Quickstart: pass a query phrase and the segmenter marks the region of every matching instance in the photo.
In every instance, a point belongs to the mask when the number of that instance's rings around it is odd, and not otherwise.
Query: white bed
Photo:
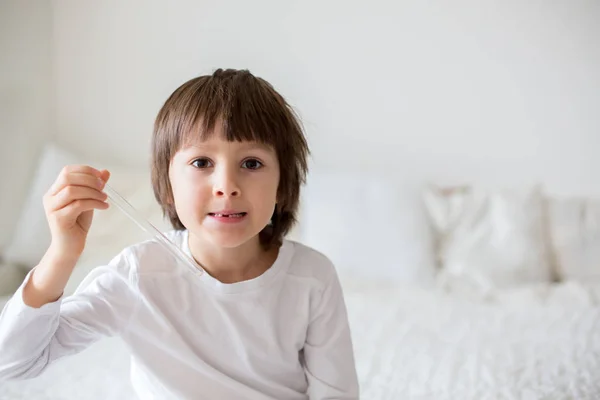
[[[600,399],[600,286],[570,283],[555,285],[535,285],[503,292],[487,302],[475,301],[430,290],[400,287],[396,284],[343,277],[343,281],[354,341],[362,398],[378,400],[417,399],[478,399]],[[128,360],[126,348],[118,339],[106,339],[77,355],[58,362],[41,376],[33,380],[0,384],[0,399],[52,399],[102,400],[134,398],[128,380]]]
[[[562,283],[549,283],[553,271],[548,263],[548,239],[542,210],[546,200],[535,191],[522,197],[504,194],[458,193],[453,197],[429,197],[429,209],[439,227],[453,227],[440,252],[435,252],[427,218],[422,211],[419,191],[406,183],[399,185],[374,176],[321,175],[307,187],[299,238],[325,252],[337,265],[344,287],[363,399],[384,400],[413,399],[458,400],[511,399],[600,399],[600,272],[598,266],[600,243],[600,207],[577,202],[556,203],[553,214],[554,254],[558,258]],[[0,400],[37,399],[109,400],[134,398],[129,383],[127,350],[118,339],[106,339],[75,356],[58,361],[41,376],[28,381],[0,383]],[[39,209],[40,192],[71,157],[51,146],[40,164],[40,170],[19,223],[12,254],[27,266],[42,256],[50,237],[39,228],[45,224],[44,211]],[[126,244],[144,239],[138,227],[113,208],[95,220],[85,252],[65,292],[70,294],[92,267],[109,261]],[[111,183],[147,217],[156,224],[160,215],[145,177],[113,168]],[[476,290],[465,290],[471,285],[504,283],[487,300]],[[445,265],[436,270],[434,258],[441,254]],[[348,201],[340,201],[341,192]]]
[[[600,399],[600,309],[596,306],[600,287],[572,284],[530,287],[504,293],[491,303],[475,302],[428,291],[391,288],[383,289],[379,283],[368,288],[357,285],[347,292],[347,301],[354,335],[358,370],[362,387],[361,393],[364,399],[479,399]]]

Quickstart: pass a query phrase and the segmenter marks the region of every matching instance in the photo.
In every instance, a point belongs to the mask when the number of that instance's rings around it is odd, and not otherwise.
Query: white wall
[[[6,244],[12,228],[20,210],[21,203],[36,165],[36,159],[45,139],[54,136],[54,119],[52,86],[52,13],[51,2],[28,0],[0,0],[0,227],[0,249]]]
[[[219,67],[246,68],[272,82],[300,111],[309,135],[315,163],[319,168],[391,170],[395,174],[445,183],[481,182],[514,186],[541,180],[551,192],[600,194],[600,77],[600,2],[592,0],[541,2],[460,0],[456,1],[284,1],[102,1],[53,0],[58,140],[88,154],[100,153],[126,163],[141,164],[147,162],[149,139],[155,114],[168,95],[183,81]]]

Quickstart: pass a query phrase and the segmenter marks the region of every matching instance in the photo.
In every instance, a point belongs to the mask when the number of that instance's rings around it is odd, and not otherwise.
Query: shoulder
[[[114,257],[111,263],[115,267],[126,270],[131,274],[137,275],[151,273],[173,273],[175,272],[173,255],[165,249],[157,237],[148,240],[131,245],[122,250],[118,255]],[[165,237],[181,249],[186,231],[172,230],[163,232]]]
[[[70,294],[77,293],[91,284],[95,283],[105,287],[122,287],[121,283],[125,283],[129,286],[134,287],[138,285],[141,275],[157,273],[162,274],[175,274],[178,269],[174,268],[174,259],[158,240],[154,238],[128,246],[105,262],[90,269],[84,268],[75,269],[64,292]],[[180,247],[183,240],[183,231],[164,231],[165,236]]]
[[[300,279],[305,280],[321,288],[329,284],[332,280],[337,279],[337,274],[336,269],[332,261],[323,253],[311,247],[296,241],[287,240],[287,244],[293,247],[293,255],[288,270],[288,275]]]

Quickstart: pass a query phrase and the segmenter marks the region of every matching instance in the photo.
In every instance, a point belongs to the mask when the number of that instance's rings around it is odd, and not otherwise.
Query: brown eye
[[[261,168],[263,165],[261,162],[255,159],[247,159],[249,160],[245,160],[242,164],[242,167],[247,169],[254,170]]]
[[[192,164],[194,166],[197,168],[201,169],[208,168],[212,166],[212,164],[209,159],[204,158],[200,158],[193,161]]]

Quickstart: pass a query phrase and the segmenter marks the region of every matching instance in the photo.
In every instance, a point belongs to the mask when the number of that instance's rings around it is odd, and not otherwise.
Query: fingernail
[[[98,179],[98,185],[101,189],[105,184],[105,183],[102,179]]]

